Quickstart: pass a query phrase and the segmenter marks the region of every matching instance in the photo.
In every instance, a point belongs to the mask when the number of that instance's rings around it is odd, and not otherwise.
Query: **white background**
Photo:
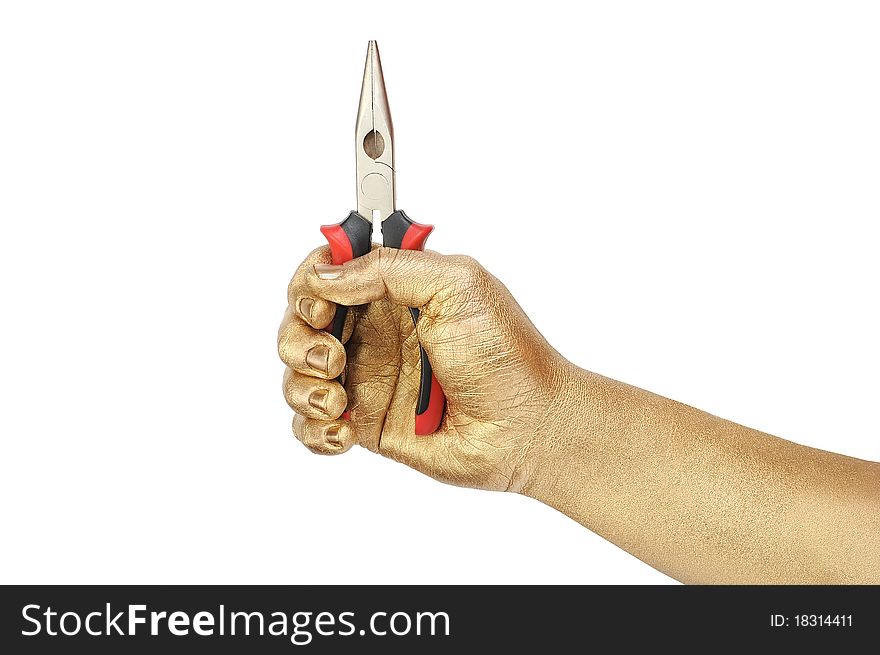
[[[665,583],[673,582],[565,517],[527,498],[447,487],[359,448],[337,459],[312,456],[292,438],[274,343],[289,277],[303,256],[321,242],[318,225],[341,220],[354,205],[353,129],[367,39],[379,39],[396,130],[399,202],[416,220],[437,224],[430,248],[472,254],[505,282],[549,341],[577,364],[795,441],[867,459],[880,460],[876,227],[880,212],[880,21],[873,3],[759,2],[717,3],[389,3],[372,0],[344,3],[290,2],[4,3],[0,12],[0,268],[2,274],[0,576],[3,582],[220,583],[446,582]]]

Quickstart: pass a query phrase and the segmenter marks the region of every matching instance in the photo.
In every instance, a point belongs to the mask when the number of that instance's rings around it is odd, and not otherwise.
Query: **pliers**
[[[357,211],[351,211],[347,218],[339,224],[322,226],[321,231],[329,243],[333,264],[342,264],[371,251],[372,221],[380,220],[384,247],[421,251],[434,226],[415,223],[401,210],[396,210],[395,173],[393,155],[393,130],[377,43],[369,40],[355,134],[357,198]],[[445,396],[432,371],[432,367],[424,349],[420,345],[420,386],[415,415],[415,435],[429,435],[436,431],[440,424],[445,408]],[[338,306],[333,321],[327,330],[335,337],[341,340],[348,307]],[[418,308],[409,308],[415,325],[420,313]]]

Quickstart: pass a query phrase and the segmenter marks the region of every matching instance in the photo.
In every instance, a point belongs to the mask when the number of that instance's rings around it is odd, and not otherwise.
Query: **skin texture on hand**
[[[289,306],[279,332],[278,349],[286,368],[284,394],[295,413],[294,434],[315,453],[338,454],[357,444],[408,465],[443,482],[482,489],[520,492],[558,509],[654,567],[682,581],[697,583],[821,583],[880,582],[880,464],[805,447],[735,424],[681,404],[577,368],[555,351],[535,328],[504,286],[471,258],[380,248],[340,267],[331,267],[328,248],[319,248],[303,262],[289,285]],[[426,437],[413,434],[419,378],[418,341],[424,346],[447,397],[447,412],[437,433]],[[343,336],[346,347],[323,330],[332,320],[336,302],[352,306]],[[416,329],[406,308],[412,306],[422,312]],[[336,379],[345,369],[345,389]],[[349,420],[340,418],[348,404]]]

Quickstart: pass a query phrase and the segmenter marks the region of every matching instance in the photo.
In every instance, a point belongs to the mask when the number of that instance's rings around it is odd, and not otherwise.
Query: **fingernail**
[[[329,280],[337,279],[341,274],[343,269],[343,265],[321,264],[315,264],[314,269],[316,274],[320,279]]]
[[[324,432],[325,442],[341,445],[339,438],[339,434],[341,430],[341,425],[335,424],[327,427]]]
[[[306,318],[311,318],[311,311],[314,304],[312,298],[302,298],[299,303],[299,310],[301,315]]]
[[[326,403],[328,395],[328,390],[324,389],[317,389],[310,394],[308,398],[308,402],[310,406],[322,412],[326,411]]]
[[[311,348],[306,354],[306,362],[308,366],[317,371],[327,374],[329,370],[329,349],[323,345],[318,345]]]

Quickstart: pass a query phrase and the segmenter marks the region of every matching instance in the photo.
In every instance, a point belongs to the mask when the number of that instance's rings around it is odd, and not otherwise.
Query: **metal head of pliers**
[[[358,213],[371,222],[375,220],[384,221],[395,211],[395,183],[393,135],[393,128],[379,53],[376,41],[369,41],[357,118],[355,139],[357,182],[357,197]]]

